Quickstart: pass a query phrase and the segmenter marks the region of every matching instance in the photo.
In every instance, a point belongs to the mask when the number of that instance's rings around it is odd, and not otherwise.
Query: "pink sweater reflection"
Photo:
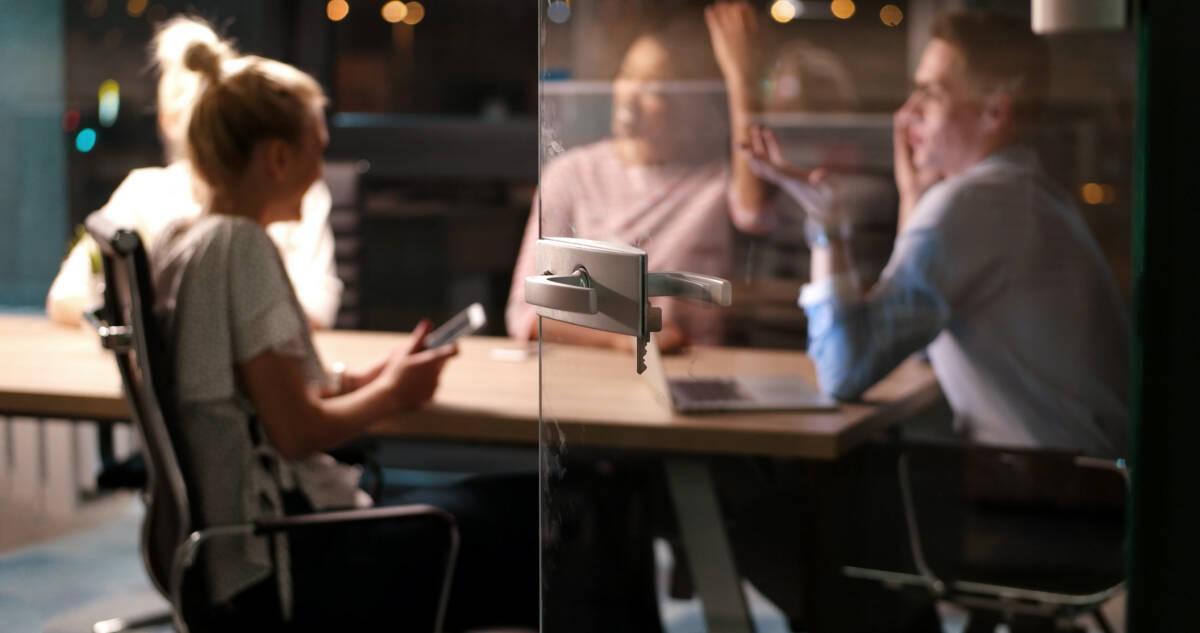
[[[695,164],[631,165],[622,161],[612,140],[605,140],[568,151],[550,162],[543,171],[540,184],[542,237],[575,237],[624,243],[647,250],[649,271],[690,271],[729,278],[732,272],[733,227],[756,234],[768,228],[761,223],[771,218],[770,214],[755,214],[738,208],[731,200],[729,163],[718,160]],[[534,268],[534,245],[539,236],[538,202],[535,198],[517,262],[506,313],[507,330],[516,338],[526,339],[537,317],[532,308],[524,302],[523,278],[538,273]],[[672,299],[653,299],[653,303],[663,309],[664,321],[676,323],[694,344],[720,344],[723,332],[720,308]]]

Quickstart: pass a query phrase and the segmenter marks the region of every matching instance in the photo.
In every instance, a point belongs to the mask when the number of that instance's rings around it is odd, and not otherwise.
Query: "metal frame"
[[[927,564],[923,550],[917,513],[913,499],[908,454],[904,453],[899,458],[897,464],[902,502],[909,535],[910,552],[917,574],[851,566],[842,567],[843,575],[852,578],[876,581],[892,589],[915,588],[927,590],[932,596],[962,605],[1002,612],[1048,617],[1090,614],[1103,631],[1109,632],[1113,629],[1100,610],[1100,606],[1125,588],[1125,579],[1100,591],[1084,594],[1070,594],[964,580],[944,581]],[[1106,469],[1120,473],[1127,491],[1130,486],[1129,470],[1124,460],[1110,460],[1084,456],[1074,457],[1076,467]]]
[[[708,633],[748,633],[754,630],[736,564],[726,532],[708,463],[701,458],[671,457],[666,460],[665,467],[668,485],[679,521],[679,527],[684,546],[683,550],[690,566],[696,589],[703,605],[703,615]]]

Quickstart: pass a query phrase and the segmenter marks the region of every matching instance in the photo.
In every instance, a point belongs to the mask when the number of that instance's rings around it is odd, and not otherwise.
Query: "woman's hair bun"
[[[210,81],[218,81],[221,74],[222,52],[209,42],[201,41],[194,41],[189,44],[183,55],[183,63],[186,68],[201,75]]]

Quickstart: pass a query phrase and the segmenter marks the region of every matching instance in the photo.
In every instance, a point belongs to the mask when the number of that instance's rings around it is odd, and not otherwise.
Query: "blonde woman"
[[[152,56],[160,75],[157,91],[158,125],[169,166],[133,169],[100,211],[119,225],[135,227],[146,241],[152,245],[166,225],[180,217],[193,217],[201,211],[205,187],[193,175],[187,159],[187,129],[192,107],[200,91],[201,78],[184,64],[183,55],[192,43],[205,43],[220,59],[229,60],[237,55],[232,45],[219,37],[207,23],[192,17],[175,17],[164,24],[152,42]],[[300,219],[271,225],[269,234],[282,253],[290,279],[311,326],[322,328],[333,327],[342,292],[342,284],[335,273],[333,236],[327,223],[331,204],[329,189],[319,180],[303,196]],[[71,326],[80,323],[82,312],[92,307],[96,280],[92,263],[96,247],[86,237],[68,254],[47,296],[46,308],[49,318]]]
[[[328,381],[314,347],[309,328],[278,251],[266,232],[273,223],[298,221],[303,197],[320,176],[327,135],[323,114],[324,94],[313,78],[288,65],[257,57],[226,58],[219,44],[197,40],[183,52],[184,64],[202,78],[187,130],[188,161],[209,192],[200,215],[179,220],[164,229],[151,254],[157,299],[176,366],[179,427],[200,503],[201,520],[212,525],[368,503],[357,486],[358,473],[327,458],[323,452],[356,437],[381,418],[396,418],[432,399],[443,365],[457,352],[452,346],[424,349],[429,322],[418,324],[410,347],[394,350],[371,368],[345,373],[337,386]],[[425,554],[420,535],[380,523],[296,535],[273,543],[255,536],[212,543],[205,552],[206,586],[217,628],[270,631],[286,623],[305,630],[379,630],[403,620],[405,607],[433,589],[434,581],[405,580],[405,564]],[[450,486],[384,495],[383,503],[431,503],[452,512],[457,519],[463,544],[450,599],[448,630],[537,623],[537,490],[535,478],[517,480],[472,478]]]

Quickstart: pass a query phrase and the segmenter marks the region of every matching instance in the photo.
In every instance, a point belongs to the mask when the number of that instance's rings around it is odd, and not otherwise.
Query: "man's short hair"
[[[1013,95],[1016,123],[1026,125],[1036,120],[1044,104],[1047,90],[1049,57],[1046,42],[1032,32],[1027,20],[1011,18],[980,10],[946,13],[937,19],[932,28],[932,37],[942,40],[958,49],[965,58],[968,76],[984,90],[1001,89]]]

